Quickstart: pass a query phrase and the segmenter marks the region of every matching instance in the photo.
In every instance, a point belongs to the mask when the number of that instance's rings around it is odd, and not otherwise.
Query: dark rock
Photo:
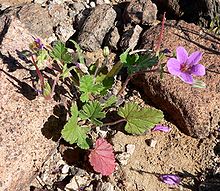
[[[108,45],[112,48],[116,50],[117,50],[117,45],[120,39],[120,35],[117,27],[114,27],[111,33],[110,34],[109,39],[108,37],[109,41],[108,39]]]
[[[165,26],[164,38],[161,50],[166,48],[174,52],[177,46],[183,46],[190,53],[198,50],[203,53],[203,59],[199,62],[208,68],[207,73],[204,77],[198,78],[205,82],[207,85],[206,89],[193,88],[188,84],[183,83],[179,78],[175,78],[167,73],[165,73],[163,79],[160,79],[160,75],[157,73],[147,73],[144,75],[140,75],[133,79],[133,83],[143,90],[143,96],[156,107],[164,111],[169,119],[184,133],[193,137],[199,137],[199,138],[208,136],[211,131],[216,128],[220,119],[220,93],[217,88],[220,82],[220,46],[218,37],[205,32],[199,27],[193,24],[188,24],[182,21],[177,25],[172,23]],[[151,49],[152,44],[156,44],[160,31],[161,26],[156,26],[143,34],[140,48],[144,48]]]
[[[138,25],[134,26],[136,27],[131,27],[131,26],[123,33],[120,43],[120,47],[124,50],[128,49],[126,48],[130,48],[132,49],[137,45],[139,38],[140,35],[143,29]]]
[[[220,1],[218,0],[193,0],[195,1],[187,0],[182,1],[176,0],[169,0],[165,1],[161,0],[153,0],[153,2],[157,5],[159,12],[164,13],[162,12],[166,12],[168,13],[168,17],[171,17],[176,16],[176,18],[181,18],[189,22],[194,22],[202,24],[206,26],[208,26],[211,20],[216,16],[220,16]]]
[[[156,19],[157,12],[157,8],[155,4],[150,0],[135,0],[131,1],[126,10],[125,15],[125,16],[129,23],[130,22],[136,24],[140,24],[147,25],[152,24]]]
[[[68,6],[71,11],[69,11],[70,16],[73,17],[74,17],[78,14],[85,9],[85,5],[81,2],[75,2],[68,5]]]
[[[115,10],[109,5],[105,4],[103,5],[99,5],[95,7],[91,14],[86,20],[78,37],[78,41],[82,48],[90,51],[94,51],[100,48],[103,42],[103,40],[105,36],[114,25],[114,22],[116,17],[116,13]]]

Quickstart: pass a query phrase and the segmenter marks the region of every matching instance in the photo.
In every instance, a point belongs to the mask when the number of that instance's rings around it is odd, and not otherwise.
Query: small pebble
[[[120,154],[119,154],[115,157],[117,158],[119,162],[122,166],[127,165],[129,159],[131,155],[125,152]]]
[[[68,173],[70,168],[69,165],[65,164],[62,169],[62,174],[67,174]]]
[[[149,146],[153,148],[155,148],[155,147],[157,143],[157,141],[153,139],[150,139],[146,141],[148,145]]]
[[[131,155],[134,153],[135,149],[135,145],[131,144],[127,144],[126,147],[126,152]]]
[[[96,5],[95,2],[91,1],[93,2],[90,2],[90,5],[93,9]]]

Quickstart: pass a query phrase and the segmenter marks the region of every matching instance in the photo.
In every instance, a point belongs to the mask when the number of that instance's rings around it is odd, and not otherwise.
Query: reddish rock
[[[194,88],[169,74],[165,73],[163,78],[161,81],[159,73],[146,73],[145,75],[141,75],[133,79],[133,83],[143,90],[145,98],[153,104],[153,105],[162,110],[168,115],[166,115],[180,130],[188,135],[199,138],[208,136],[211,131],[218,126],[220,119],[220,93],[219,89],[220,79],[220,49],[219,38],[202,30],[201,28],[193,24],[188,24],[184,22],[180,22],[176,25],[174,24],[166,25],[161,50],[167,48],[174,52],[177,46],[183,46],[190,53],[198,50],[203,53],[203,59],[199,62],[208,68],[207,73],[204,77],[196,78],[204,81],[207,85],[207,89],[202,89]],[[156,26],[143,34],[140,48],[151,48],[153,43],[155,47],[160,31],[160,26]]]
[[[0,0],[0,5],[4,6],[2,7],[7,6],[5,7],[11,6],[20,5],[25,3],[29,3],[33,1],[34,0],[6,0],[8,1],[4,0]]]
[[[52,140],[48,140],[42,133],[42,129],[44,124],[52,113],[53,115],[53,108],[55,104],[53,101],[46,101],[42,98],[36,97],[36,93],[32,87],[32,83],[30,79],[30,73],[25,69],[26,65],[20,62],[18,52],[27,49],[29,44],[33,39],[31,34],[24,27],[19,20],[14,17],[7,19],[7,17],[1,17],[0,22],[5,24],[1,27],[5,29],[1,39],[0,72],[0,79],[1,83],[0,90],[0,127],[1,125],[0,140],[0,190],[6,191],[21,191],[29,190],[30,183],[46,158],[54,148],[55,144]]]

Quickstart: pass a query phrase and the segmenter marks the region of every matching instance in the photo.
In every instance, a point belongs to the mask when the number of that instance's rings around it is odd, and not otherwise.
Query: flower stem
[[[156,50],[156,53],[157,57],[158,56],[160,51],[160,47],[162,42],[164,30],[164,26],[166,18],[166,16],[165,18],[166,12],[164,12],[163,16],[161,29],[160,34],[156,48],[155,52]]]
[[[44,84],[44,78],[38,67],[34,58],[32,54],[31,56],[33,65],[35,66],[37,74],[39,78],[41,85],[41,89],[43,92]]]
[[[121,119],[113,122],[105,123],[104,122],[103,126],[112,126],[122,122],[123,122],[127,121],[125,119]]]

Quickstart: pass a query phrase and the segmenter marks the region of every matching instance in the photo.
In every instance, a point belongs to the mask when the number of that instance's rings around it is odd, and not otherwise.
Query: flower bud
[[[110,53],[108,46],[105,46],[103,49],[103,55],[104,57],[108,57]]]

